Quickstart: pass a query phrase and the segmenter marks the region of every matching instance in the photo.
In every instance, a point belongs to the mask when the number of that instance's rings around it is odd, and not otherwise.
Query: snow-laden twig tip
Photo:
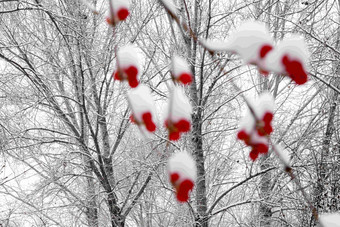
[[[159,0],[163,5],[170,15],[170,16],[174,18],[178,13],[177,7],[173,2],[172,0]]]

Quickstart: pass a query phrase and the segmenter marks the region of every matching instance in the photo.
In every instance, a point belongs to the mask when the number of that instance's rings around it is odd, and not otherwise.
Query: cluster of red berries
[[[273,119],[273,115],[274,101],[273,97],[269,93],[265,93],[260,95],[258,103],[259,105],[255,107],[250,108],[254,108],[252,114],[250,110],[241,122],[241,126],[237,136],[238,139],[243,141],[246,145],[251,147],[251,151],[249,155],[252,160],[254,161],[258,158],[259,154],[266,154],[268,151],[268,137],[273,131],[271,123]],[[255,113],[256,117],[254,115]]]

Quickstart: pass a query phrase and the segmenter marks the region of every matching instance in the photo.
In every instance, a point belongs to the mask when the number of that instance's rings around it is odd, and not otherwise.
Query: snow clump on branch
[[[290,37],[288,37],[283,40],[275,47],[274,51],[270,52],[266,58],[265,62],[265,66],[266,66],[268,70],[278,73],[282,73],[288,75],[295,83],[299,85],[304,84],[307,80],[307,65],[309,54],[306,44],[303,37],[297,35],[293,35]]]
[[[173,19],[175,18],[178,12],[177,7],[173,2],[172,0],[160,0],[166,10]]]
[[[249,109],[246,114],[242,120],[240,125],[240,129],[237,135],[239,140],[243,140],[245,144],[251,147],[252,149],[249,155],[252,160],[255,161],[259,154],[266,154],[268,151],[268,140],[267,136],[271,134],[273,130],[271,123],[273,118],[274,104],[274,98],[270,93],[266,92],[260,95],[257,102],[251,102],[258,104],[255,106],[250,104],[250,108],[253,110],[253,114]],[[256,117],[255,119],[254,114]]]
[[[141,85],[129,91],[127,96],[128,96],[129,103],[132,110],[132,114],[130,118],[132,122],[136,124],[140,127],[145,127],[146,130],[150,132],[154,132],[156,129],[156,125],[153,120],[155,115],[153,99],[151,95],[150,89],[146,86],[145,85]]]
[[[179,82],[185,85],[191,84],[193,76],[191,72],[190,68],[186,60],[180,56],[174,55],[172,59],[171,75],[174,81]]]
[[[258,66],[261,73],[267,76],[268,72],[264,70],[264,60],[267,55],[273,48],[273,40],[268,30],[264,24],[259,22],[253,21],[247,21],[234,31],[225,45],[226,50],[239,54],[240,56],[246,64],[252,64]]]
[[[114,74],[114,79],[122,81],[127,80],[130,86],[130,87],[134,88],[138,86],[139,82],[138,81],[138,76],[140,72],[140,64],[139,49],[135,46],[131,44],[121,47],[117,52],[117,64],[118,68]]]
[[[124,21],[129,15],[130,14],[129,10],[130,6],[130,1],[128,0],[110,0],[110,4],[109,15],[106,19],[107,23],[113,26],[114,26],[120,22],[120,21]]]
[[[191,155],[184,151],[185,152],[180,152],[173,154],[168,161],[168,170],[170,181],[176,191],[176,197],[179,202],[187,202],[189,198],[189,192],[193,189],[197,175],[196,165],[194,160]]]
[[[169,134],[169,139],[175,141],[179,139],[181,134],[190,131],[191,125],[191,116],[192,108],[188,98],[185,94],[182,88],[175,86],[172,91],[168,106],[167,113],[167,117],[165,121],[165,126],[168,130]]]

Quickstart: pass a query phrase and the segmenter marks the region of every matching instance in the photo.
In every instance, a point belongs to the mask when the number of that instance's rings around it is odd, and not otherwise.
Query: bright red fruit
[[[178,173],[172,173],[170,176],[170,181],[173,185],[177,182],[175,181],[178,181],[180,176],[179,175]]]
[[[264,144],[260,143],[260,144],[255,145],[257,151],[262,154],[266,154],[268,151],[268,146]]]
[[[129,12],[128,9],[124,8],[121,8],[118,12],[117,14],[119,19],[119,20],[123,21],[124,20],[129,16]]]
[[[179,140],[180,136],[180,133],[177,131],[173,131],[175,132],[170,132],[169,135],[169,140],[174,141],[175,141]]]
[[[192,82],[192,75],[188,73],[184,73],[180,75],[178,80],[184,84],[185,85],[191,84]]]
[[[273,48],[272,46],[267,44],[268,45],[263,45],[260,50],[260,58],[264,58]]]
[[[145,113],[142,116],[142,118],[144,122],[146,129],[150,132],[154,132],[156,130],[156,126],[152,120],[152,114],[149,112]]]
[[[253,148],[251,152],[249,154],[249,158],[250,156],[251,160],[255,161],[258,157],[259,153],[258,150]]]
[[[128,81],[128,82],[131,88],[134,88],[138,86],[139,84],[138,80],[136,79],[131,79],[129,80]]]
[[[270,123],[271,122],[273,118],[273,114],[269,112],[266,112],[263,118],[263,121],[266,123]]]
[[[190,122],[188,120],[182,119],[180,120],[176,123],[175,122],[175,126],[178,130],[178,131],[182,132],[186,132],[190,131]]]
[[[130,78],[131,79],[136,79],[138,74],[138,70],[135,66],[131,66],[129,67],[125,70],[124,70],[127,75],[129,81]]]
[[[237,136],[239,140],[248,140],[249,136],[244,130],[242,130],[238,132]]]
[[[174,55],[172,59],[172,66],[171,71],[172,79],[177,82],[179,82],[185,85],[189,85],[192,82],[193,78],[189,65],[185,59],[179,56],[175,55]]]
[[[189,198],[189,192],[193,189],[194,185],[194,183],[190,180],[187,179],[180,183],[180,184],[177,190],[177,197],[178,201],[182,202],[186,202]]]
[[[290,60],[288,56],[286,54],[282,59],[282,63],[284,66],[287,73],[291,78],[294,81],[299,85],[306,83],[308,78],[307,74],[304,69],[302,63],[296,60]]]
[[[273,129],[271,125],[273,118],[274,105],[275,105],[273,96],[269,92],[265,92],[260,95],[256,106],[251,105],[253,112],[249,110],[242,120],[241,122],[240,129],[237,135],[238,139],[244,141],[244,143],[252,148],[252,150],[249,155],[252,160],[256,160],[259,154],[266,154],[268,151],[268,136],[272,133]],[[255,118],[254,113],[256,116]]]
[[[121,80],[122,78],[121,79],[118,69],[115,73],[114,71],[114,79],[117,80]]]
[[[176,197],[179,202],[184,202],[188,201],[190,192],[193,189],[195,180],[196,180],[197,176],[196,162],[190,154],[184,151],[180,152],[177,152],[170,157],[168,161],[168,165],[169,179],[176,192]]]

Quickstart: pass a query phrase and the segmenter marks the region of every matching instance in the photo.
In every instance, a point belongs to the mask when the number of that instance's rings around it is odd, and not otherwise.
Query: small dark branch
[[[332,89],[339,94],[340,94],[340,90],[333,85],[329,82],[325,81],[324,79],[320,77],[315,74],[311,73],[309,73],[310,75],[319,80],[330,88]]]
[[[146,180],[136,195],[132,201],[130,205],[126,210],[123,215],[124,218],[128,215],[131,210],[138,200],[144,191],[151,179],[153,174],[153,172],[150,172]]]
[[[141,174],[141,171],[139,171],[135,179],[128,192],[128,195],[127,195],[125,200],[122,206],[121,205],[121,209],[122,211],[125,207],[129,199],[131,194],[132,194],[133,189],[138,181],[139,178]]]
[[[266,169],[262,171],[250,176],[237,184],[233,186],[225,192],[223,193],[219,196],[208,210],[207,213],[208,215],[212,213],[213,210],[221,199],[233,190],[247,182],[252,179],[256,177],[266,173],[272,170],[276,169],[276,167],[272,167],[267,169]]]

